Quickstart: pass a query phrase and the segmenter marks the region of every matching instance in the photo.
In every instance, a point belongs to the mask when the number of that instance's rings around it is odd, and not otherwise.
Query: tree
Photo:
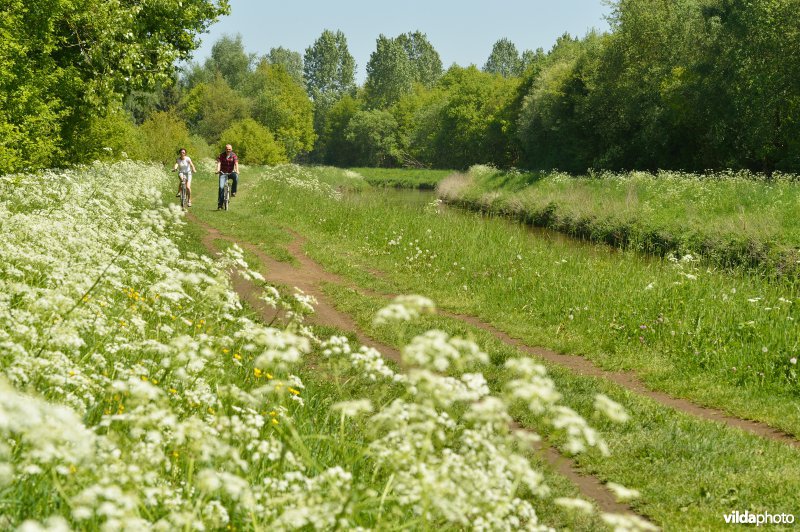
[[[169,83],[176,61],[186,59],[198,43],[197,38],[217,17],[229,11],[227,0],[162,0],[158,2],[110,2],[103,0],[6,0],[0,23],[0,63],[3,73],[0,83],[0,162],[4,171],[55,164],[65,159],[82,162],[87,156],[71,148],[70,141],[84,132],[89,122],[133,90],[153,88],[157,82]]]
[[[194,132],[202,136],[208,142],[215,145],[220,139],[221,133],[233,123],[249,116],[250,103],[244,96],[232,89],[221,75],[217,74],[212,82],[199,84],[193,88],[184,96],[179,105],[179,111]]]
[[[175,161],[178,151],[182,146],[188,149],[191,142],[190,135],[186,125],[178,116],[170,112],[156,112],[147,119],[139,128],[144,151],[140,156],[144,159],[157,161],[167,165]],[[198,156],[192,152],[193,157]]]
[[[352,152],[355,156],[355,164],[374,167],[395,166],[400,158],[397,136],[398,124],[392,115],[388,111],[376,109],[356,112],[349,122],[345,132],[345,138],[352,147]]]
[[[325,163],[342,167],[353,166],[356,162],[356,155],[351,144],[345,139],[345,132],[352,118],[360,109],[360,102],[355,98],[349,95],[345,95],[330,108],[324,130],[320,137],[315,150],[319,150]]]
[[[265,59],[272,65],[281,65],[296,82],[305,87],[305,81],[303,71],[303,58],[301,54],[283,47],[271,48]]]
[[[333,32],[325,29],[320,37],[305,51],[303,71],[308,93],[312,99],[316,103],[322,100],[328,103],[332,103],[345,94],[355,92],[355,60],[349,52],[345,35],[341,31]]]
[[[333,32],[325,29],[319,38],[305,51],[303,69],[307,92],[314,104],[314,130],[320,137],[325,129],[326,119],[329,109],[341,98],[346,94],[354,94],[356,90],[355,79],[355,60],[349,52],[345,35],[341,31]],[[316,151],[315,156],[318,160],[324,155],[321,151]]]
[[[105,113],[92,116],[89,120],[81,135],[73,139],[72,148],[84,154],[87,160],[115,160],[122,157],[143,158],[144,148],[141,137],[129,114],[117,103]]]
[[[248,164],[256,164],[273,165],[287,162],[286,155],[281,145],[275,141],[273,134],[266,128],[251,118],[247,118],[233,124],[221,134],[226,143],[232,144],[240,159]]]
[[[493,74],[498,74],[504,77],[520,76],[522,72],[522,62],[516,47],[508,38],[502,38],[493,45],[492,51],[483,68],[484,71]]]
[[[522,152],[522,163],[526,168],[549,170],[555,168],[576,172],[585,171],[592,163],[597,145],[594,129],[587,127],[589,112],[587,108],[588,89],[596,71],[595,57],[602,48],[603,38],[595,34],[589,34],[582,42],[565,35],[560,38],[548,56],[542,59],[527,72],[523,81],[525,91],[517,113],[518,119],[513,133],[518,139]]]
[[[423,85],[428,88],[431,88],[441,76],[443,71],[442,63],[439,54],[428,40],[426,35],[418,31],[403,34],[397,37],[397,39],[403,47],[412,65],[414,81]]]
[[[444,75],[437,86],[436,98],[431,99],[428,104],[419,111],[419,130],[412,133],[411,153],[424,154],[425,161],[442,168],[464,168],[477,163],[506,164],[509,159],[510,141],[507,131],[509,121],[505,111],[514,98],[520,80],[516,78],[509,79],[479,71],[473,66],[466,68],[453,66]],[[419,148],[419,141],[430,144],[427,153]]]
[[[205,69],[212,73],[220,73],[231,88],[238,89],[250,73],[255,60],[255,54],[246,54],[241,35],[237,34],[235,38],[225,35],[215,42],[211,50],[211,54],[205,63]]]
[[[521,56],[520,63],[521,61],[520,70],[522,74],[528,71],[543,60],[545,56],[544,52],[542,48],[537,48],[536,51],[524,50]]]
[[[281,144],[287,157],[291,160],[302,154],[309,152],[312,148],[316,137],[313,127],[313,106],[304,89],[286,70],[282,65],[272,65],[264,61],[258,67],[245,88],[245,92],[251,101],[250,116],[273,133],[277,142]]]
[[[365,85],[365,96],[370,107],[383,109],[388,107],[399,100],[402,96],[411,92],[415,78],[414,67],[401,40],[388,38],[382,34],[377,39],[376,51],[371,54],[367,67],[367,79]]]

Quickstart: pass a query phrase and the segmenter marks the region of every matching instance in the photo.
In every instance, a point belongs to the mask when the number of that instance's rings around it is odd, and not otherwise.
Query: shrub
[[[222,133],[222,142],[232,144],[241,161],[251,164],[273,165],[289,161],[282,146],[277,143],[272,133],[253,119],[248,118],[234,123]]]
[[[186,125],[181,119],[171,112],[157,112],[152,115],[140,126],[139,130],[142,140],[142,151],[139,155],[140,159],[155,161],[170,165],[176,158],[176,153],[179,148],[192,145],[192,138],[189,133]]]

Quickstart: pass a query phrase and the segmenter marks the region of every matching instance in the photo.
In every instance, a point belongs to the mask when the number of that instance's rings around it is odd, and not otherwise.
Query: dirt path
[[[635,373],[609,371],[598,367],[592,361],[580,356],[563,354],[543,348],[530,346],[477,317],[449,312],[438,308],[438,314],[460,320],[489,333],[502,342],[557,365],[567,368],[580,375],[603,378],[640,395],[647,397],[662,405],[698,418],[722,423],[728,426],[795,447],[800,449],[800,440],[765,423],[736,417],[717,409],[698,405],[688,400],[671,396],[666,393],[649,389]],[[375,292],[358,287],[348,280],[324,270],[303,252],[304,238],[296,232],[290,231],[294,238],[288,249],[289,253],[301,263],[300,270],[314,272],[316,279],[356,289],[369,296],[391,298],[395,295]],[[386,274],[371,268],[370,273],[377,277],[386,278]]]
[[[354,333],[361,344],[375,348],[388,358],[400,364],[400,354],[397,349],[374,340],[360,331],[355,322],[350,316],[337,310],[328,297],[321,291],[321,284],[326,282],[352,287],[354,286],[340,277],[325,270],[302,251],[304,241],[298,234],[288,248],[288,252],[299,262],[298,266],[276,260],[251,243],[235,240],[192,215],[186,217],[205,231],[201,242],[212,255],[219,251],[214,242],[220,240],[234,243],[256,255],[262,266],[262,274],[270,283],[299,288],[316,299],[315,312],[308,321],[313,324],[331,326]],[[617,501],[613,494],[598,478],[580,473],[575,461],[559,453],[555,448],[541,441],[536,447],[540,455],[559,473],[574,483],[584,498],[595,501],[601,511],[614,513],[635,514],[631,507]],[[232,275],[234,289],[250,306],[258,312],[265,323],[271,323],[276,316],[276,310],[268,306],[258,298],[260,291],[254,284],[238,275]]]
[[[649,389],[634,372],[613,372],[598,367],[584,357],[562,354],[539,347],[532,347],[476,317],[440,311],[440,314],[451,316],[490,333],[496,338],[525,352],[571,370],[578,374],[606,379],[624,388],[651,399],[662,405],[698,418],[718,422],[772,440],[781,442],[800,449],[800,441],[793,436],[768,425],[762,422],[735,417],[717,409],[700,406],[688,400],[674,397],[662,392]]]

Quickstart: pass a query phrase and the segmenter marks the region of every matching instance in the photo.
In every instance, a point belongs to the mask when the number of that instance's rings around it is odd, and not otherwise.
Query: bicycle
[[[225,185],[223,189],[223,198],[222,209],[227,211],[229,207],[229,201],[230,203],[232,181],[229,177],[230,173],[226,173],[220,172],[220,176],[224,175],[226,180]]]
[[[181,180],[180,191],[180,202],[182,210],[186,211],[188,208],[188,179],[185,173],[180,173],[179,175]]]

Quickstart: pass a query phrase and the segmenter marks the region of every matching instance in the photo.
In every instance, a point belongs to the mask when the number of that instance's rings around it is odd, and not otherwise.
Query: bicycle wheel
[[[181,185],[180,195],[180,199],[182,210],[186,211],[188,207],[188,196],[187,189],[185,181]]]

